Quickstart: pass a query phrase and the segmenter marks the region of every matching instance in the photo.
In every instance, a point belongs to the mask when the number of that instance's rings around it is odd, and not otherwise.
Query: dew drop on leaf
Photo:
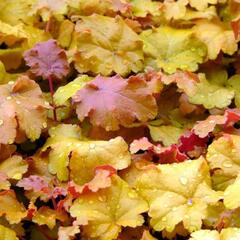
[[[226,161],[224,162],[223,163],[223,167],[227,168],[231,168],[233,165],[230,161]]]
[[[89,145],[90,149],[95,149],[96,145],[93,143],[92,143]]]
[[[166,222],[167,218],[165,217],[163,217],[162,220],[164,222]]]
[[[181,176],[179,179],[181,184],[184,185],[186,185],[188,183],[188,179],[185,177]]]

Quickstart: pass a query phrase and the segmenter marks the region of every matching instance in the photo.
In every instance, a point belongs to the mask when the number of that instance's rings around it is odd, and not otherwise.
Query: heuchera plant
[[[165,240],[240,240],[240,48],[240,0],[53,0],[0,0],[0,240]]]

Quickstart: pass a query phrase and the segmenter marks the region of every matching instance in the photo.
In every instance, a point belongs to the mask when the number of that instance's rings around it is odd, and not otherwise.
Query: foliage
[[[240,132],[239,128],[240,120],[240,0],[40,0],[0,0],[0,240],[75,240],[79,239],[98,240],[163,240],[221,240],[240,239]]]

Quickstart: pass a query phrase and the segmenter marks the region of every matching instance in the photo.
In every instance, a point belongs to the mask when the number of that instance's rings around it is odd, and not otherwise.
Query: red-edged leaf
[[[208,136],[201,138],[193,132],[191,131],[189,131],[187,132],[179,138],[179,150],[182,152],[187,153],[187,152],[195,150],[195,148],[199,147],[204,148],[207,146],[207,142],[209,138]]]
[[[26,62],[26,63],[30,68],[30,70],[34,75],[43,77],[44,79],[48,79],[51,77],[55,79],[60,79],[68,74],[69,70],[69,65],[67,61],[67,57],[65,51],[58,46],[56,41],[52,39],[50,39],[50,40],[36,44],[33,48],[29,50],[24,53],[24,58]]]
[[[100,189],[106,188],[111,186],[111,176],[116,173],[116,170],[112,167],[109,165],[102,165],[104,166],[100,166],[95,169],[95,175],[93,179],[89,182],[85,184],[82,186],[80,186],[76,184],[72,181],[70,181],[68,186],[68,190],[74,198],[75,198],[79,197],[82,193],[91,192],[96,192]]]
[[[85,117],[89,117],[92,124],[94,125],[101,126],[107,130],[107,131],[119,129],[119,125],[128,126],[137,120],[144,122],[155,117],[157,113],[157,107],[156,102],[149,89],[146,82],[137,78],[126,80],[118,76],[108,78],[106,77],[98,76],[92,81],[84,86],[86,87],[79,90],[73,98],[73,102],[76,104],[78,118],[82,121]]]
[[[149,140],[145,137],[142,138],[137,140],[135,140],[133,141],[130,146],[130,151],[133,155],[134,154],[141,150],[144,151],[148,150],[154,147],[154,145],[148,141]]]
[[[194,133],[200,137],[200,138],[204,138],[208,136],[208,134],[212,132],[216,126],[217,125],[221,125],[225,128],[226,128],[233,125],[235,123],[240,120],[240,109],[227,109],[224,114],[225,115],[211,115],[206,119],[202,121],[200,121],[195,125],[193,129]]]
[[[176,83],[177,87],[183,91],[188,95],[193,95],[196,89],[196,85],[199,80],[198,75],[190,72],[184,71],[177,71],[177,72],[171,75],[162,75],[161,81],[165,84],[167,84]]]
[[[185,154],[180,152],[177,145],[173,144],[172,145],[168,147],[164,147],[160,148],[160,151],[156,152],[156,154],[159,158],[159,163],[163,164],[170,163],[182,162],[188,159],[188,158]]]
[[[140,150],[144,151],[148,151],[151,155],[158,159],[158,162],[164,164],[168,163],[181,162],[186,160],[189,158],[183,153],[181,153],[177,145],[175,144],[170,145],[172,146],[167,147],[163,147],[160,145],[155,145],[149,142],[147,138],[141,138],[141,139],[133,141],[131,145],[130,144],[130,149],[131,153],[136,153]]]
[[[240,41],[240,18],[237,19],[231,22],[231,26],[233,30],[235,38],[237,41]]]
[[[46,127],[47,113],[47,109],[50,106],[44,101],[41,90],[37,83],[36,83],[25,76],[21,76],[16,82],[9,82],[9,84],[1,85],[0,88],[0,106],[1,104],[0,113],[0,143],[7,144],[13,143],[18,135],[25,135],[33,141],[39,138],[42,129]],[[20,138],[17,142],[21,142],[25,139]]]

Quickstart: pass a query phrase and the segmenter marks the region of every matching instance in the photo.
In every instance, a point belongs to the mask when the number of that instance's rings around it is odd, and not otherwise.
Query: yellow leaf
[[[18,240],[18,239],[15,232],[13,230],[2,225],[0,225],[0,240]]]
[[[13,190],[7,190],[9,191],[5,191],[1,192],[0,197],[0,216],[3,216],[3,214],[10,224],[12,224],[19,223],[21,220],[27,216],[27,212],[25,208],[17,199],[15,194]]]
[[[6,173],[5,174],[9,177],[7,178],[19,180],[21,179],[23,174],[27,172],[28,168],[28,165],[26,161],[21,158],[23,157],[15,155],[5,160],[0,162],[0,172]]]
[[[72,217],[76,217],[76,222],[81,225],[84,225],[83,230],[83,235],[92,238],[96,238],[104,240],[111,240],[117,238],[118,234],[121,230],[121,227],[132,227],[141,226],[144,221],[143,216],[139,215],[148,210],[148,205],[143,199],[139,197],[137,193],[128,186],[128,184],[115,175],[112,178],[112,186],[106,189],[102,189],[96,193],[87,193],[82,195],[76,200],[74,202],[70,209],[70,213]]]
[[[196,36],[200,40],[205,43],[208,49],[208,56],[210,60],[216,59],[218,55],[221,50],[225,53],[231,55],[237,50],[237,43],[235,40],[233,31],[231,29],[227,29],[222,23],[214,21],[202,20],[196,21],[196,25],[193,29]]]
[[[158,28],[153,30],[146,30],[141,33],[141,37],[144,43],[144,52],[151,60],[152,58],[157,68],[163,68],[165,72],[170,73],[174,73],[179,69],[191,71],[196,71],[198,68],[198,63],[202,63],[206,54],[206,48],[205,44],[200,41],[195,37],[193,35],[193,31],[190,29],[179,29],[173,28],[166,26],[162,26]]]
[[[78,21],[76,27],[76,35],[77,51],[74,57],[75,66],[78,71],[82,73],[90,71],[96,74],[110,75],[113,73],[117,73],[124,76],[132,71],[135,72],[142,70],[143,64],[143,59],[142,42],[139,37],[120,17],[112,18],[95,14],[88,17],[81,17],[81,21]]]
[[[129,170],[125,176],[144,198],[148,201],[150,208],[148,213],[151,218],[150,225],[157,231],[165,230],[169,232],[173,231],[176,225],[182,222],[184,226],[188,231],[192,232],[200,229],[202,224],[202,220],[207,217],[207,206],[214,204],[220,199],[220,193],[216,192],[211,189],[209,170],[206,162],[202,157],[197,160],[184,162],[176,164],[168,164],[144,167],[136,172],[136,170]]]
[[[130,163],[130,154],[128,151],[128,146],[124,140],[120,137],[118,137],[109,141],[89,141],[81,137],[79,128],[75,125],[59,125],[54,132],[50,132],[50,137],[47,141],[42,150],[43,151],[47,150],[50,146],[51,150],[49,156],[49,171],[53,174],[57,174],[57,176],[60,180],[64,181],[68,180],[69,174],[69,168],[70,170],[70,176],[76,183],[81,185],[90,181],[94,175],[94,170],[97,166],[104,165],[110,165],[118,170],[126,168]]]

